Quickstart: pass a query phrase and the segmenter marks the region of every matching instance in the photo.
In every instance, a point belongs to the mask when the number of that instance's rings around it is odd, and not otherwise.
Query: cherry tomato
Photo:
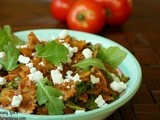
[[[106,12],[106,24],[113,26],[120,25],[121,25],[127,21],[132,12],[132,1],[130,0],[94,0],[103,6]]]
[[[64,22],[66,19],[68,12],[70,8],[76,0],[51,0],[51,5],[50,3],[51,6],[50,7],[52,16],[58,20]]]
[[[95,1],[91,0],[80,0],[76,2],[69,11],[68,14],[67,19],[67,23],[69,27],[70,28],[76,30],[78,30],[92,33],[96,33],[100,32],[100,31],[103,27],[105,23],[105,12],[103,8],[102,9],[101,5],[97,4]]]

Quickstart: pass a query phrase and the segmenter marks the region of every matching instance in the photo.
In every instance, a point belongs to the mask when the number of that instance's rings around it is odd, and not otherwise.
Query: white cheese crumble
[[[70,89],[70,86],[67,86],[67,89]]]
[[[63,83],[64,79],[63,81],[63,76],[62,75],[58,69],[54,70],[51,70],[51,77],[54,84],[59,84]]]
[[[63,71],[63,67],[61,63],[60,64],[57,68],[58,70]]]
[[[84,110],[75,110],[75,114],[84,113],[86,111]]]
[[[61,100],[63,100],[63,96],[61,96],[57,97]]]
[[[86,59],[91,58],[92,58],[92,56],[93,52],[88,48],[85,48],[82,52],[82,53]]]
[[[80,76],[77,72],[73,77],[72,74],[73,72],[69,70],[66,72],[66,74],[65,79],[66,77],[65,82],[70,82],[68,81],[73,80],[74,82],[81,81]]]
[[[28,75],[29,79],[30,80],[36,82],[37,82],[42,79],[43,79],[43,73],[40,72],[40,71],[36,71]]]
[[[4,58],[6,56],[4,51],[1,51],[0,54],[0,58]]]
[[[20,48],[22,49],[23,48],[27,48],[28,47],[27,43],[26,45],[21,45]]]
[[[0,85],[5,85],[6,83],[6,79],[2,77],[0,77]]]
[[[34,67],[33,66],[33,63],[27,63],[26,66],[30,68]]]
[[[94,84],[101,82],[100,81],[100,79],[99,78],[94,76],[95,75],[90,75],[91,82]]]
[[[21,48],[21,45],[16,45],[16,48],[19,49]]]
[[[22,95],[17,95],[19,96],[13,96],[11,104],[12,107],[19,107],[23,99]]]
[[[20,55],[18,59],[19,62],[25,64],[29,63],[30,59],[31,58],[21,55]]]
[[[30,73],[34,73],[38,70],[34,67],[30,68]]]
[[[16,48],[19,49],[27,48],[29,46],[27,45],[17,45]]]
[[[42,60],[39,64],[39,65],[44,66],[44,62]]]
[[[104,99],[103,99],[102,95],[100,95],[95,99],[95,103],[99,106],[97,107],[102,107],[105,103]]]
[[[77,72],[72,78],[73,81],[74,79],[74,82],[81,81],[80,78],[80,76]]]
[[[62,39],[64,39],[69,35],[67,30],[62,30],[59,34],[59,38]]]
[[[69,70],[66,72],[66,77],[65,75],[66,79],[71,80],[72,78],[72,74],[73,72]]]
[[[36,53],[34,52],[31,54],[34,58],[36,55]]]
[[[114,81],[111,83],[110,84],[111,89],[120,93],[125,89],[126,89],[127,85],[123,82]]]

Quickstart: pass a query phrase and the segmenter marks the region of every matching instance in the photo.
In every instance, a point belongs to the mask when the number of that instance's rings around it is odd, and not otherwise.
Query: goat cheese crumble
[[[6,56],[4,51],[0,52],[0,58],[4,58]]]
[[[110,85],[111,89],[120,93],[125,89],[126,89],[127,85],[123,82],[113,81]]]
[[[54,84],[59,84],[63,83],[64,79],[63,81],[63,76],[62,75],[58,69],[54,70],[51,70],[51,74],[52,80]]]
[[[102,107],[105,103],[105,101],[102,96],[103,95],[99,95],[95,100],[95,103],[99,106],[97,107]]]
[[[5,85],[7,81],[6,80],[4,77],[0,77],[0,85]]]
[[[30,59],[31,58],[21,55],[20,55],[18,59],[19,62],[25,64],[29,63]]]
[[[76,109],[75,114],[84,113],[86,111],[84,110],[77,110]]]
[[[42,79],[44,78],[43,75],[43,73],[39,71],[34,71],[36,72],[31,73],[28,75],[29,79],[30,80],[36,82],[37,82]]]
[[[88,48],[87,48],[83,50],[82,53],[86,59],[91,58],[92,58],[92,56],[93,52]]]
[[[100,79],[99,78],[94,76],[95,75],[90,75],[91,82],[94,84],[101,82],[100,81]]]
[[[12,107],[19,107],[23,99],[22,95],[17,95],[19,96],[13,96],[11,104]]]

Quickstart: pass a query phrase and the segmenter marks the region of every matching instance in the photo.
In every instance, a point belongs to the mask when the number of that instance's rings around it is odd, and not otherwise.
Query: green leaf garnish
[[[67,62],[68,58],[67,55],[69,54],[69,50],[63,45],[58,43],[55,41],[50,41],[52,42],[48,42],[44,47],[42,44],[38,44],[36,47],[36,49],[37,55],[47,60],[53,64],[57,65],[58,66],[61,62],[63,63]]]
[[[0,28],[0,51],[2,51],[4,46],[5,45],[9,43],[7,42],[11,42],[15,45],[19,45],[24,44],[24,41],[23,41],[17,37],[13,34],[9,25],[6,25],[2,28]]]
[[[36,84],[37,88],[36,93],[36,98],[38,102],[39,105],[45,104],[47,109],[48,109],[49,115],[59,115],[63,114],[64,104],[58,97],[62,95],[62,94],[58,89],[54,88],[53,87],[50,82],[46,77],[45,79],[43,79],[37,82]]]
[[[14,45],[14,43],[13,45],[10,41],[6,46],[5,44],[3,49],[4,51],[6,56],[4,57],[6,58],[0,58],[0,63],[3,67],[4,70],[10,71],[14,69],[18,66],[18,65],[17,61],[18,63],[18,58],[20,54],[20,52]]]
[[[73,65],[73,67],[78,67],[85,70],[89,70],[91,66],[94,66],[98,68],[106,71],[106,69],[103,63],[100,59],[96,58],[90,58],[88,59],[84,59]]]
[[[109,65],[114,68],[116,68],[125,58],[127,54],[127,53],[123,51],[118,47],[117,46],[115,47],[110,47],[106,49],[107,48],[101,47],[98,53],[98,58],[100,59],[105,63]]]

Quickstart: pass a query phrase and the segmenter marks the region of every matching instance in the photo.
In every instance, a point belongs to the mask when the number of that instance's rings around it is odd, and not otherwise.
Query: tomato
[[[66,19],[68,12],[70,8],[76,0],[51,0],[51,5],[50,3],[51,6],[50,7],[52,16],[58,20],[64,22]]]
[[[103,6],[106,12],[106,24],[113,26],[120,25],[121,25],[127,21],[132,12],[132,1],[130,0],[93,0],[95,1]]]
[[[76,2],[75,3],[69,11],[68,14],[67,19],[67,23],[69,27],[70,28],[76,30],[87,32],[93,33],[97,33],[100,32],[100,31],[103,27],[105,23],[105,12],[103,8],[102,9],[101,5],[97,4],[95,1],[91,0],[80,0]]]

